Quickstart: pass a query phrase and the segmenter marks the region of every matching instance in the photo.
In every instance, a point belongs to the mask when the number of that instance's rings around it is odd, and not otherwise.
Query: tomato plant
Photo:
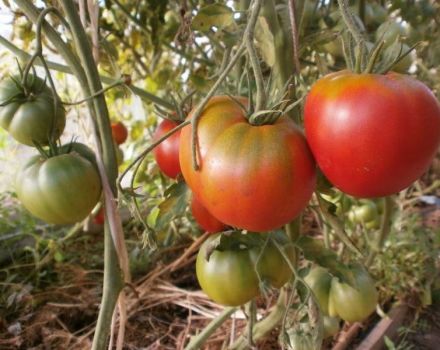
[[[320,168],[331,183],[344,192],[359,197],[376,197],[390,195],[407,187],[427,170],[438,148],[440,141],[440,106],[432,92],[422,83],[408,76],[392,73],[384,75],[372,74],[357,74],[346,71],[341,71],[327,75],[314,84],[306,99],[305,108],[305,127],[307,139]]]
[[[367,317],[375,310],[378,299],[378,297],[374,282],[366,270],[360,265],[355,265],[350,268],[349,274],[350,272],[353,277],[355,282],[355,288],[343,282],[340,282],[337,278],[333,278],[330,289],[329,304],[329,312],[330,316],[338,316],[342,319],[348,322],[355,322],[364,320]]]
[[[100,198],[101,190],[101,181],[95,165],[85,157],[73,150],[69,153],[65,153],[46,159],[39,155],[30,158],[19,172],[16,183],[17,195],[24,207],[37,217],[49,223],[58,224],[71,224],[83,220],[89,214]]]
[[[111,124],[112,134],[113,138],[117,145],[123,144],[127,139],[128,135],[128,131],[126,127],[123,122],[117,121],[119,122],[114,122]]]
[[[180,135],[181,131],[179,130],[166,139],[154,148],[154,156],[157,163],[161,171],[167,176],[171,178],[176,178],[181,172],[179,160],[179,147]],[[178,123],[170,120],[165,119],[160,123],[153,136],[153,140],[156,141],[178,125]]]
[[[16,141],[29,146],[34,146],[34,141],[41,145],[47,145],[50,137],[52,123],[54,127],[54,136],[56,140],[63,132],[65,125],[65,111],[60,101],[58,99],[57,109],[54,113],[54,97],[52,91],[41,78],[29,74],[25,87],[21,86],[17,83],[21,78],[17,76],[6,78],[0,84],[0,126],[7,130]]]
[[[192,195],[191,202],[191,210],[192,214],[199,226],[203,229],[208,232],[219,232],[224,230],[228,227],[213,216],[202,204],[194,195]]]
[[[228,225],[259,232],[275,229],[292,220],[305,208],[315,188],[316,176],[315,163],[302,133],[288,117],[281,117],[272,125],[253,126],[249,123],[242,108],[238,102],[227,96],[218,96],[211,99],[205,107],[197,126],[198,154],[199,171],[193,170],[191,152],[191,124],[182,128],[180,147],[180,162],[183,175],[188,185],[208,210],[221,221]],[[244,98],[240,98],[242,105],[248,104]]]
[[[202,245],[197,256],[196,267],[197,278],[202,289],[209,297],[219,304],[233,306],[241,305],[249,301],[260,293],[259,277],[273,287],[280,288],[288,281],[292,274],[289,266],[275,245],[269,241],[266,245],[255,245],[252,241],[252,234],[242,235],[227,248],[220,250],[213,250],[208,259],[208,251],[213,241],[219,238],[219,234],[213,234]],[[285,250],[289,258],[293,261],[295,251],[287,246]]]

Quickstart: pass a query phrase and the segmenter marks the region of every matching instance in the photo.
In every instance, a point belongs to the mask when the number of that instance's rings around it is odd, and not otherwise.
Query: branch
[[[170,110],[174,110],[174,106],[172,103],[165,100],[142,89],[134,86],[130,84],[129,88],[131,92],[150,103],[154,103]],[[24,61],[28,61],[31,57],[31,55],[16,46],[4,37],[0,35],[0,44],[10,51],[15,55]],[[68,74],[73,74],[78,75],[69,66],[46,60],[48,67],[51,69],[62,72]],[[119,78],[115,78],[104,76],[100,76],[101,81],[106,84],[112,85],[119,81]],[[35,64],[41,66],[43,65],[40,59],[36,58]],[[66,57],[63,57],[67,62]]]

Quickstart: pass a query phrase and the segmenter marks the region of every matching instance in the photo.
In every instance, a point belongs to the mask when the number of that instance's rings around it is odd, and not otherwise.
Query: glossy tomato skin
[[[239,104],[228,96],[217,96],[210,100],[203,111],[197,127],[198,157],[199,171],[193,170],[191,158],[191,124],[182,128],[180,147],[180,162],[183,176],[191,189],[210,212],[221,221],[228,225],[257,232],[262,232],[278,228],[295,218],[306,206],[314,190],[316,181],[316,168],[313,158],[302,133],[289,118],[283,116],[273,125],[254,126],[248,123],[243,110]],[[248,104],[245,98],[239,98],[243,105]]]
[[[224,230],[228,227],[213,216],[194,195],[192,195],[191,202],[191,212],[197,223],[202,229],[208,232],[213,232],[211,233],[219,232]]]
[[[362,321],[370,315],[375,309],[378,301],[378,297],[374,282],[366,270],[361,265],[356,265],[351,268],[352,275],[354,278],[356,288],[341,282],[337,278],[333,278],[330,290],[329,305],[329,310],[330,316],[338,316],[347,322],[358,322]]]
[[[35,216],[49,223],[56,224],[71,224],[85,219],[97,203],[101,193],[101,182],[95,165],[77,152],[66,153],[47,159],[37,156],[32,157],[19,172],[16,183],[17,195],[22,204]]]
[[[117,145],[123,144],[127,139],[128,137],[128,131],[126,127],[123,123],[119,121],[120,122],[114,122],[111,124],[112,134],[113,138]]]
[[[369,74],[357,74],[346,71],[342,71],[324,76],[312,88],[305,102],[305,129],[308,142],[320,168],[329,180],[342,191],[357,197],[378,197],[393,194],[407,187],[424,173],[428,168],[440,143],[440,109],[439,104],[432,92],[422,83],[408,76],[391,72],[385,75]]]
[[[279,288],[285,284],[292,275],[291,270],[276,247],[271,244],[267,244],[261,254],[261,247],[257,247],[241,249],[214,250],[206,261],[207,250],[211,242],[218,238],[219,234],[213,234],[203,243],[199,251],[196,262],[196,272],[197,278],[202,289],[211,299],[220,304],[230,306],[236,306],[241,305],[249,301],[260,293],[259,282],[257,271],[261,279],[265,281],[270,285],[274,287]],[[291,260],[295,259],[294,249],[284,249]]]
[[[167,176],[174,179],[181,173],[180,165],[179,160],[179,146],[181,129],[177,131],[153,149],[155,150],[153,151],[155,159],[161,171]],[[154,134],[153,139],[155,141],[174,128],[180,124],[173,121],[165,119],[159,125]]]
[[[15,96],[15,101],[0,107],[0,126],[7,130],[16,141],[29,146],[34,146],[34,140],[41,145],[47,145],[53,122],[55,128],[54,135],[56,139],[62,134],[65,126],[65,111],[60,100],[58,102],[57,109],[54,114],[54,102],[52,90],[47,86],[43,80],[37,77],[28,76],[28,82],[34,79],[33,84],[28,84],[27,88],[32,93],[31,96],[26,97],[11,78],[4,79],[0,84],[0,104],[4,103]],[[15,76],[15,79],[20,80],[20,77]]]
[[[328,307],[329,303],[329,296],[332,278],[327,269],[317,266],[312,268],[309,272],[304,278],[305,282],[311,290],[315,297],[319,305],[321,311],[324,315],[328,315],[329,313]]]

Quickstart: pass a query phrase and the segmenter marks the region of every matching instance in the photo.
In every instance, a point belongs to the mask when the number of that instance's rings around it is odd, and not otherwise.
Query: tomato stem
[[[381,222],[380,230],[375,242],[373,249],[371,249],[370,253],[365,263],[365,266],[368,267],[371,265],[379,251],[382,249],[383,244],[391,230],[392,222],[392,214],[394,202],[392,196],[388,196],[383,199],[384,201],[384,211]]]
[[[339,7],[342,18],[347,27],[349,31],[353,37],[360,52],[362,51],[362,55],[366,54],[366,47],[364,34],[359,26],[355,17],[349,8],[347,0],[338,0]],[[360,66],[362,59],[358,56],[356,59],[356,67]]]
[[[265,105],[266,99],[264,84],[264,81],[257,53],[254,44],[254,33],[256,24],[261,7],[262,3],[262,0],[255,0],[253,3],[253,9],[252,7],[250,18],[244,35],[244,39],[255,79],[257,91],[255,108],[254,111],[257,112],[263,109]]]
[[[293,62],[295,67],[295,71],[298,75],[300,72],[299,47],[299,40],[297,20],[296,13],[296,4],[295,0],[288,0],[289,16],[291,29],[293,60]]]
[[[65,105],[78,105],[88,101],[102,94],[103,94],[111,89],[121,85],[124,85],[124,80],[121,79],[114,82],[110,85],[105,87],[94,93],[78,101],[69,102],[65,101],[61,102]]]
[[[344,244],[344,246],[348,247],[352,252],[361,257],[363,256],[362,252],[356,246],[347,234],[344,229],[343,225],[337,217],[330,213],[324,199],[318,194],[316,196],[318,200],[320,210],[326,220],[331,226],[338,237]]]

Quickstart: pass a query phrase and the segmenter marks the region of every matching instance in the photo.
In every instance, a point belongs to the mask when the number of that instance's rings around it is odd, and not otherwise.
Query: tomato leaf
[[[219,28],[223,28],[233,24],[234,22],[233,13],[232,9],[227,6],[222,4],[216,3],[202,7],[194,18],[193,18],[191,26],[193,30],[197,30],[203,32],[209,32],[210,28],[214,26]]]
[[[166,198],[163,202],[158,205],[159,213],[156,219],[156,230],[160,231],[164,229],[166,225],[168,225],[171,220],[177,216],[183,215],[188,205],[189,195],[189,191],[184,181],[178,182],[172,185],[166,189],[165,194]]]
[[[354,279],[350,273],[347,273],[347,267],[338,260],[336,253],[329,249],[325,248],[325,247],[322,241],[317,239],[306,236],[301,236],[296,242],[295,240],[295,245],[303,252],[304,256],[307,260],[312,261],[323,267],[328,269],[330,273],[351,286],[355,286],[355,282]]]

